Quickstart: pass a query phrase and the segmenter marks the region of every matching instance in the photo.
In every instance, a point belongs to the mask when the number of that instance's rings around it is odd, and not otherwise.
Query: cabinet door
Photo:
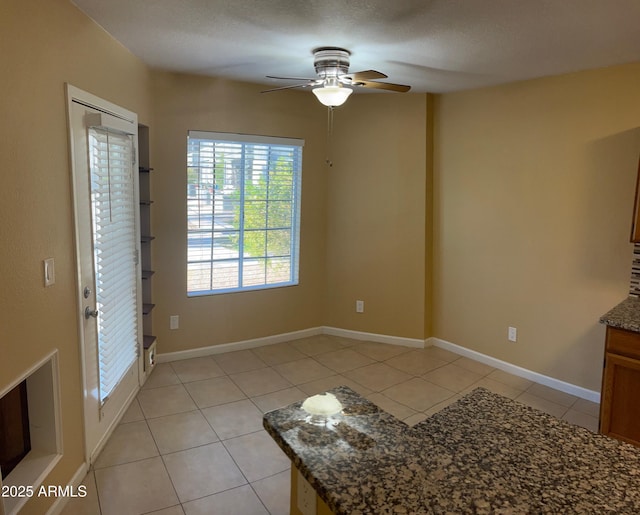
[[[640,446],[640,361],[606,352],[601,411],[601,432],[605,434]]]
[[[631,242],[636,243],[640,243],[640,160],[639,160],[637,180],[636,187],[636,193],[634,207],[633,219],[631,235]]]

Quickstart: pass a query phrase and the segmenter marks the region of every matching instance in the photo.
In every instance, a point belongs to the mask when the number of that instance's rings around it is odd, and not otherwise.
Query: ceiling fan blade
[[[295,77],[290,77],[270,76],[266,76],[267,78],[274,79],[282,80],[299,81],[307,81],[314,82],[318,80],[317,78],[313,78]]]
[[[347,74],[344,76],[350,78],[354,82],[364,81],[366,80],[387,78],[388,76],[378,71],[374,70],[368,70],[364,71],[356,72]]]
[[[380,89],[398,92],[408,92],[411,88],[411,86],[388,83],[369,81],[360,81],[354,82],[354,86],[363,86],[361,87]]]
[[[282,90],[298,88],[302,88],[311,86],[315,85],[312,83],[306,83],[302,84],[298,84],[274,88],[261,91],[261,93],[265,93]]]

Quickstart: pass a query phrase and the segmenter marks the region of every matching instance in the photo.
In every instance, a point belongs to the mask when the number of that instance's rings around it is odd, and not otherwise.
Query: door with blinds
[[[137,139],[137,118],[135,114],[69,86],[68,94],[74,192],[79,298],[79,319],[83,359],[86,456],[92,462],[138,389],[142,363],[140,358],[141,336],[141,312],[139,263],[139,223],[136,143]]]

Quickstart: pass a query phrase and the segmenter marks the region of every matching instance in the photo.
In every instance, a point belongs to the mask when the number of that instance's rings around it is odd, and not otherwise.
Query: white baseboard
[[[304,338],[324,333],[321,326],[308,329],[253,339],[198,348],[181,351],[166,353],[158,353],[156,356],[156,362],[161,363],[206,356],[228,352],[250,349]]]
[[[355,331],[325,326],[265,337],[236,342],[215,345],[182,351],[166,353],[160,353],[156,355],[156,363],[163,363],[241,350],[251,349],[269,345],[291,341],[321,334],[325,334],[360,340],[419,348],[424,348],[424,340]]]
[[[478,352],[435,337],[430,337],[425,342],[427,346],[435,346],[447,350],[512,374],[578,397],[584,399],[597,403],[600,403],[600,392],[590,390],[547,376],[540,374]]]
[[[157,354],[157,363],[163,363],[192,358],[208,356],[222,353],[249,349],[296,340],[322,334],[337,336],[358,340],[397,345],[415,348],[422,348],[433,345],[472,359],[504,371],[596,403],[600,403],[600,393],[531,371],[526,369],[438,338],[432,337],[425,340],[349,330],[333,327],[323,326],[303,330],[236,342],[222,344],[174,352]]]
[[[396,345],[418,348],[424,348],[425,344],[425,340],[370,333],[324,326],[323,329],[323,334],[325,334],[359,340]]]
[[[86,463],[83,463],[78,469],[69,482],[68,485],[75,493],[78,487],[86,477],[89,469]],[[46,513],[46,515],[59,515],[67,504],[70,498],[71,497],[58,497]]]

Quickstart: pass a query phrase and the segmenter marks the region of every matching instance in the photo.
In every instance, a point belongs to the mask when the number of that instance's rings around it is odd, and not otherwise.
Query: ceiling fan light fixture
[[[311,89],[314,94],[323,105],[330,107],[336,107],[344,104],[353,91],[351,88],[338,86],[324,86],[322,87]]]

